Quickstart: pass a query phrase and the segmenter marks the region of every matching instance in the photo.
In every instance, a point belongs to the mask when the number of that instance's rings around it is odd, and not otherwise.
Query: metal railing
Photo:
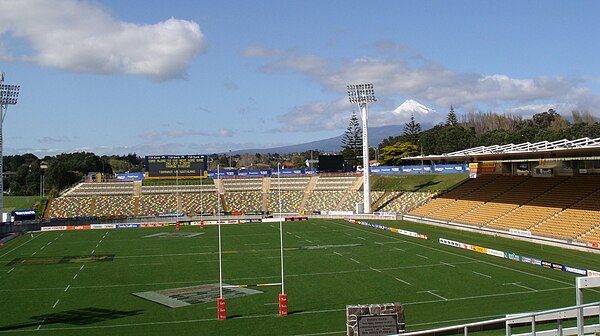
[[[437,333],[452,332],[462,331],[462,335],[468,335],[469,330],[476,329],[496,324],[505,323],[505,336],[545,336],[554,335],[558,336],[575,335],[600,335],[600,302],[586,304],[573,306],[543,311],[511,315],[501,318],[484,321],[438,328],[426,330],[402,333],[396,336],[433,335]],[[598,317],[598,324],[594,324],[565,328],[563,322],[567,320],[576,320],[577,314],[581,314],[585,317]],[[542,331],[538,330],[538,323],[549,321],[556,321],[557,325],[556,329],[546,330]],[[513,326],[521,325],[531,325],[531,332],[517,334],[513,334]]]

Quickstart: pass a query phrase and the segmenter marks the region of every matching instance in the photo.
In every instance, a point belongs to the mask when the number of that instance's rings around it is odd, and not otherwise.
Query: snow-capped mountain
[[[410,116],[411,114],[418,115],[426,115],[437,112],[435,110],[431,109],[412,99],[407,99],[409,100],[404,101],[401,105],[394,110],[393,113],[402,115],[406,115]]]

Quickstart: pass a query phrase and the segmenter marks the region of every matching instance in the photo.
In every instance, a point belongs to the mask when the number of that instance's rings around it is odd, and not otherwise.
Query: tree
[[[422,132],[420,123],[416,122],[413,114],[411,114],[411,117],[409,122],[405,124],[403,132],[403,138],[407,141],[414,144],[418,141],[418,137],[421,133]]]
[[[454,110],[454,108],[451,104],[449,113],[448,113],[445,125],[448,126],[454,126],[458,125],[458,121],[457,116]]]
[[[362,128],[358,119],[356,115],[355,111],[353,111],[346,130],[342,138],[342,142],[343,146],[342,154],[347,162],[351,163],[354,165],[358,164],[361,160],[360,158],[362,154]]]
[[[396,166],[403,165],[402,158],[409,156],[414,156],[419,154],[418,146],[409,142],[398,142],[391,145],[381,148],[379,155],[379,160],[382,165],[392,165]]]

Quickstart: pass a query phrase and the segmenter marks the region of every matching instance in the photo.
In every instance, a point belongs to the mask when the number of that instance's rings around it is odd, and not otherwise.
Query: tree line
[[[573,140],[584,137],[595,138],[600,137],[600,125],[590,113],[581,113],[573,110],[571,121],[551,109],[547,111],[535,114],[529,119],[507,114],[502,115],[493,113],[468,113],[459,120],[452,106],[445,122],[423,131],[412,115],[409,122],[405,124],[402,135],[388,137],[378,146],[380,154],[379,160],[382,165],[393,165],[412,164],[401,158],[411,156],[447,153],[480,146],[515,144],[527,142],[554,141],[562,139]]]

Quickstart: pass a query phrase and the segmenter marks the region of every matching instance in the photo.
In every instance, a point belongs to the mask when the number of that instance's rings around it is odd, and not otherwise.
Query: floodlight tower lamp
[[[8,105],[15,105],[17,104],[20,87],[20,85],[3,84],[4,80],[4,73],[0,71],[0,175],[0,197],[0,215],[4,214],[3,213],[3,134],[2,130],[5,117],[7,111]],[[0,218],[0,222],[2,222],[4,218]]]
[[[368,104],[376,101],[373,84],[355,84],[346,86],[350,103],[356,103],[361,111],[362,126],[363,158],[363,196],[364,204],[363,213],[371,213],[370,182],[369,150],[368,141]]]

